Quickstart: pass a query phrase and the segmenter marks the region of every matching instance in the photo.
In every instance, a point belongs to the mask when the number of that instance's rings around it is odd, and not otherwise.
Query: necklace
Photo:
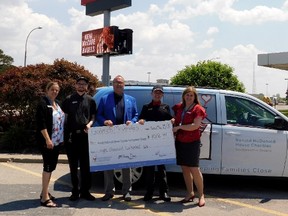
[[[181,116],[181,121],[179,125],[182,125],[183,119],[184,121],[184,116],[188,111],[189,110],[193,107],[194,107],[195,103],[192,103],[186,110],[186,106],[183,110]]]
[[[186,108],[186,107],[185,105],[184,111],[186,112],[192,108],[193,106],[194,108],[195,103],[193,103],[190,105]]]

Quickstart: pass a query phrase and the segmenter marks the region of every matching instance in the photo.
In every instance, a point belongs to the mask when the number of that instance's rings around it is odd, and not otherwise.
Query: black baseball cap
[[[160,92],[164,93],[163,87],[161,85],[157,85],[153,87],[152,92],[157,91],[162,91]]]
[[[89,81],[86,77],[82,76],[80,77],[76,80],[77,83],[82,80],[86,82],[88,85]]]

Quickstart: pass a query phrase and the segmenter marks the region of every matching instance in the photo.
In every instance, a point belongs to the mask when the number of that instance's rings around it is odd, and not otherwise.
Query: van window
[[[263,107],[259,105],[252,101],[241,98],[233,97],[229,96],[225,96],[226,104],[227,116],[227,124],[249,126],[255,127],[272,128],[270,127],[274,122],[274,120],[275,116],[270,112]]]
[[[217,123],[217,119],[216,112],[217,114],[216,105],[216,99],[215,95],[211,94],[204,94],[198,93],[198,98],[201,104],[205,109],[207,114],[207,117],[204,122],[207,123],[215,123],[213,124]]]
[[[127,94],[135,98],[136,100],[138,114],[140,115],[143,105],[147,103],[150,103],[152,99],[151,94],[151,90],[145,89],[141,89],[139,88],[135,89],[129,88],[131,89],[125,89],[125,94]]]

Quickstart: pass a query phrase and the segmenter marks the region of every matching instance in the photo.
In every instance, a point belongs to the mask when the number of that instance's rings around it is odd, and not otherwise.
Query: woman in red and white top
[[[182,102],[176,105],[172,108],[175,113],[175,121],[173,131],[175,134],[175,139],[176,155],[177,165],[180,165],[182,170],[187,192],[186,196],[181,202],[183,203],[192,202],[195,196],[193,189],[193,179],[197,188],[199,199],[198,206],[201,207],[205,205],[205,202],[203,190],[204,186],[203,181],[203,177],[199,167],[200,147],[201,143],[200,139],[201,133],[199,129],[202,121],[206,116],[205,110],[200,104],[197,94],[196,89],[190,86],[183,91],[182,96]]]

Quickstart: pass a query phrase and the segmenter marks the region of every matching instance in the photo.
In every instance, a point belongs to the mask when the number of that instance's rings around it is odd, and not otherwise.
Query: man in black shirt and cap
[[[162,121],[169,120],[173,119],[171,114],[169,105],[162,103],[161,100],[164,94],[163,86],[157,85],[152,88],[151,96],[152,94],[152,101],[149,103],[144,105],[140,114],[138,123],[142,124],[146,121]],[[155,166],[145,166],[144,169],[146,188],[146,193],[144,197],[144,201],[150,201],[153,197],[155,178]],[[167,202],[171,202],[171,199],[167,193],[168,191],[168,187],[166,173],[165,165],[157,165],[158,172],[159,188],[159,198]]]
[[[66,150],[69,163],[72,186],[72,194],[69,199],[73,201],[79,200],[79,196],[84,199],[89,200],[95,200],[95,197],[91,195],[89,191],[91,187],[91,177],[89,160],[88,137],[88,131],[94,122],[96,110],[96,104],[92,97],[87,94],[89,81],[86,77],[79,77],[76,81],[75,87],[76,91],[74,94],[70,95],[64,100],[62,108],[66,115],[67,119],[65,126],[65,135],[69,137],[64,140],[70,140],[67,142],[65,142]],[[79,188],[78,169],[78,164],[80,167],[80,171],[81,181],[80,190]]]

